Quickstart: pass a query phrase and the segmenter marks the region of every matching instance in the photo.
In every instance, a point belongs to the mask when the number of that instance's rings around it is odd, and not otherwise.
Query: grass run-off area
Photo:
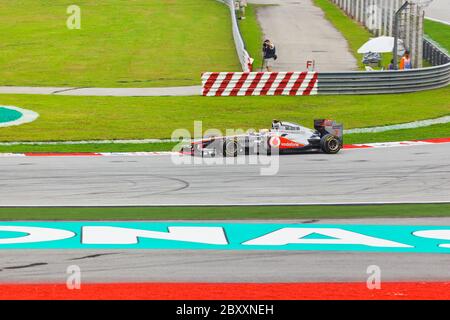
[[[44,153],[50,153],[57,152],[62,153],[105,152],[142,152],[165,151],[179,151],[181,145],[185,145],[184,143],[168,142],[162,143],[141,143],[137,144],[129,143],[107,143],[65,144],[37,145],[22,144],[14,145],[0,145],[0,153],[25,153],[29,152]],[[348,134],[344,136],[344,144],[356,144],[376,142],[387,142],[435,138],[450,137],[450,124],[440,124],[422,128],[412,129],[397,130],[380,133]]]
[[[90,153],[101,152],[106,153],[113,152],[154,152],[180,150],[180,144],[175,142],[169,142],[165,143],[142,143],[137,144],[133,143],[94,143],[72,144],[31,145],[27,144],[11,145],[0,145],[0,153],[29,153],[27,152],[36,153]]]
[[[201,73],[207,71],[239,71],[240,67],[232,37],[230,15],[229,9],[223,4],[215,0],[135,0],[131,1],[115,0],[80,0],[75,2],[81,8],[81,30],[69,30],[65,24],[69,16],[65,10],[75,1],[63,0],[42,1],[30,0],[20,1],[0,1],[0,10],[2,18],[0,68],[0,85],[103,87],[144,87],[189,85],[200,84]]]
[[[215,128],[225,133],[225,129],[255,129],[268,128],[273,118],[296,122],[306,126],[312,126],[314,119],[325,118],[334,119],[343,123],[346,129],[405,123],[417,120],[436,118],[450,114],[450,86],[436,90],[405,94],[354,96],[267,97],[203,97],[199,96],[185,97],[83,97],[32,95],[0,95],[0,105],[10,105],[32,110],[40,114],[39,118],[34,122],[18,126],[0,128],[0,142],[15,141],[68,141],[115,139],[129,139],[170,138],[174,129],[184,129],[193,130],[194,121],[203,121],[203,130]],[[417,136],[417,139],[446,136],[440,127],[436,132],[427,132],[426,136]]]
[[[245,43],[246,49],[251,57],[254,59],[253,66],[253,71],[260,71],[262,67],[262,44],[264,40],[263,35],[261,28],[257,19],[256,12],[259,7],[263,7],[268,5],[248,4],[246,11],[246,19],[242,20],[239,20],[239,27],[243,38]]]
[[[425,19],[424,26],[425,34],[429,36],[431,39],[438,43],[441,47],[449,52],[450,52],[450,26],[445,24]]]
[[[186,129],[193,132],[194,121],[203,121],[203,131],[213,128],[218,129],[225,133],[225,129],[259,129],[269,127],[272,118],[295,122],[311,127],[315,118],[331,118],[343,123],[346,129],[396,124],[450,115],[450,86],[437,90],[408,94],[369,96],[322,96],[300,97],[229,97],[217,98],[195,97],[87,97],[24,95],[0,95],[0,105],[13,105],[39,112],[39,118],[34,122],[18,126],[0,128],[0,142],[17,141],[65,141],[170,138],[175,129]],[[175,144],[170,143],[156,144],[128,144],[34,145],[0,146],[0,152],[103,152],[160,151],[171,150]],[[400,130],[369,134],[353,134],[345,136],[345,143],[357,143],[395,141],[446,137],[450,137],[450,123],[421,128]]]
[[[404,205],[375,205],[341,206],[269,206],[207,207],[92,207],[80,208],[74,207],[62,208],[58,207],[20,208],[0,208],[0,220],[99,220],[103,221],[108,220],[239,220],[254,219],[258,220],[277,219],[314,219],[337,218],[416,217],[450,217],[450,204],[406,204]]]

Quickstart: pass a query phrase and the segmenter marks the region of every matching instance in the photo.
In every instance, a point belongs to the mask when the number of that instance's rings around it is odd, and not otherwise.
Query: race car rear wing
[[[337,123],[333,120],[323,119],[317,119],[315,120],[314,121],[314,128],[323,136],[327,134],[331,134],[337,137],[342,141],[343,139],[343,125]]]

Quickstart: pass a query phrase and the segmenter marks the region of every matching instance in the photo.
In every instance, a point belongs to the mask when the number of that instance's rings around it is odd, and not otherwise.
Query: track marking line
[[[40,157],[57,156],[103,156],[107,157],[116,156],[150,156],[173,155],[181,154],[178,152],[162,151],[160,152],[82,152],[68,153],[60,152],[62,153],[54,152],[38,152],[16,153],[0,153],[0,157],[17,157],[22,156],[31,157],[31,156],[35,157],[42,156]],[[448,138],[439,138],[419,140],[374,143],[360,144],[352,144],[344,145],[344,149],[357,149],[382,148],[403,147],[421,145],[428,145],[450,143],[450,137]]]

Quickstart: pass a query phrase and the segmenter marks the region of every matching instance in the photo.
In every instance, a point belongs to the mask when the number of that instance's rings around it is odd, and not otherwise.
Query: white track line
[[[405,205],[412,204],[410,205],[423,204],[449,204],[450,200],[448,201],[408,201],[372,202],[333,202],[329,203],[317,202],[282,203],[249,203],[245,204],[239,203],[225,203],[215,204],[193,203],[173,204],[169,203],[153,204],[135,204],[131,205],[115,204],[101,205],[103,204],[95,205],[78,205],[74,206],[66,205],[58,205],[53,203],[50,205],[2,205],[0,208],[42,208],[51,207],[74,208],[83,208],[88,207],[88,208],[121,207],[125,208],[132,207],[242,207],[265,206],[343,206],[356,206],[379,205]]]
[[[359,128],[344,130],[344,134],[365,133],[375,133],[396,130],[407,129],[411,129],[425,127],[437,124],[443,124],[450,123],[450,116],[445,116],[440,118],[432,119],[422,120],[406,123],[393,125],[364,128]]]

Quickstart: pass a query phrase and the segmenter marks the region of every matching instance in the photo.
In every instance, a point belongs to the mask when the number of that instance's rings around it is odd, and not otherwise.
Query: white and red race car
[[[319,119],[314,121],[314,126],[315,130],[303,127],[295,123],[273,120],[271,130],[264,129],[257,132],[253,132],[242,135],[215,137],[210,137],[200,140],[191,142],[189,152],[194,156],[216,156],[235,157],[239,155],[256,154],[280,154],[310,152],[323,152],[329,154],[335,154],[339,152],[343,145],[343,124],[338,124],[332,120]]]

